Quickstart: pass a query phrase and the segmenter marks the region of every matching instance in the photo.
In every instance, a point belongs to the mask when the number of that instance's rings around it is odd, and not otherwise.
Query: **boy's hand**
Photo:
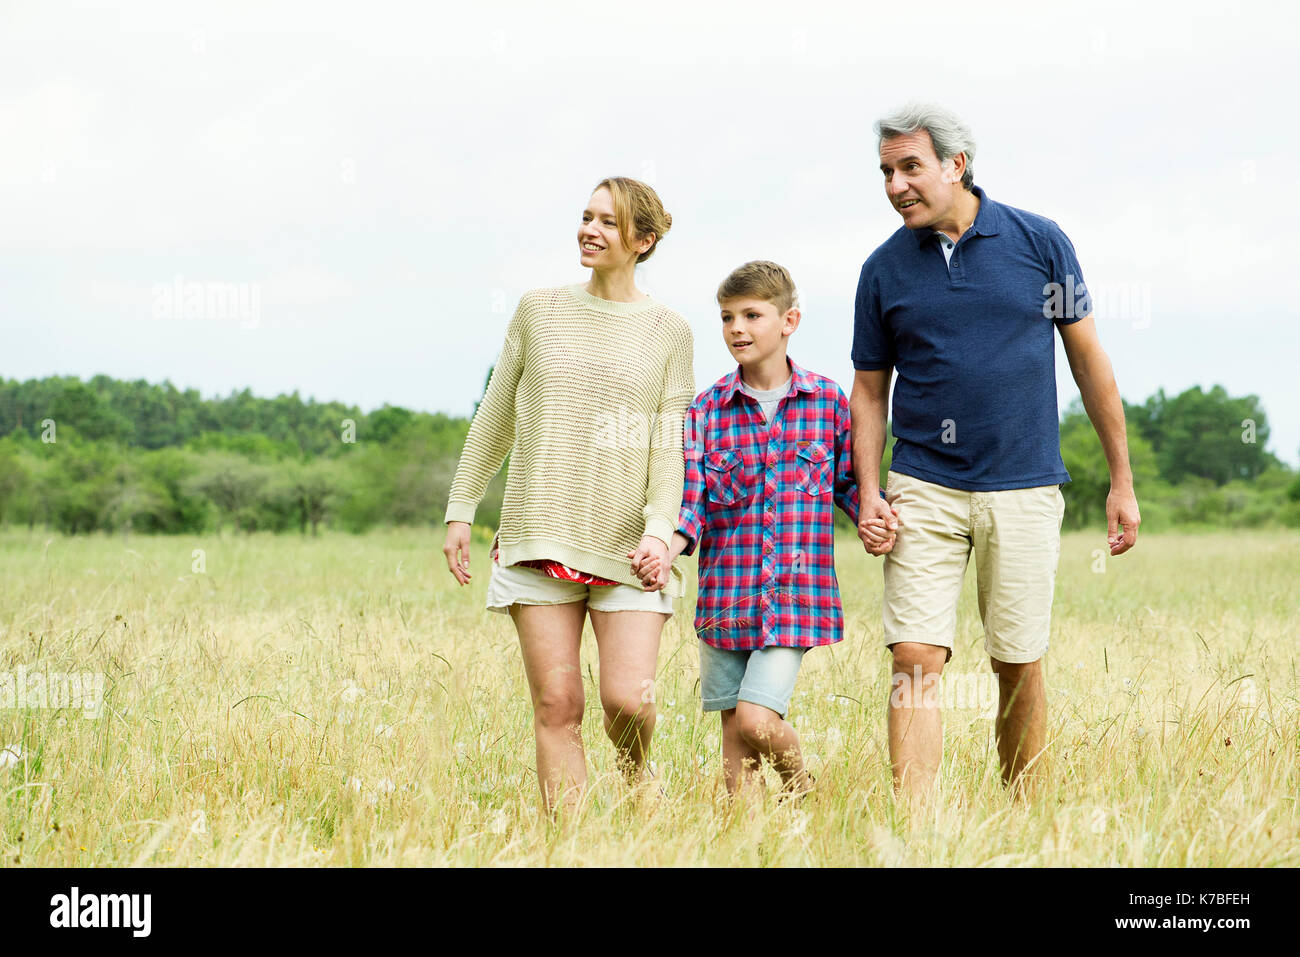
[[[868,553],[877,556],[885,555],[892,550],[896,541],[898,527],[902,524],[898,518],[898,512],[881,497],[869,497],[861,502],[858,529],[858,535]]]
[[[668,557],[668,546],[661,540],[652,536],[644,536],[636,550],[628,555],[633,573],[641,579],[645,591],[655,591],[667,585],[670,564]]]

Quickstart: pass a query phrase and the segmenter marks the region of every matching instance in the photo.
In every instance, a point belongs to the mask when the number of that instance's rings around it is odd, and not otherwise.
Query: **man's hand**
[[[898,526],[902,524],[899,520],[897,510],[892,508],[884,499],[874,495],[867,495],[861,503],[858,528],[858,535],[868,553],[873,555],[880,556],[892,551],[896,540]]]
[[[668,546],[658,538],[646,535],[642,538],[636,551],[628,554],[632,570],[641,580],[645,591],[656,591],[665,587],[669,579],[671,565],[668,555]]]
[[[459,584],[464,585],[469,583],[471,576],[469,572],[470,556],[470,524],[463,522],[448,522],[447,532],[443,549],[448,565],[449,570]]]
[[[1108,543],[1112,557],[1123,554],[1136,544],[1140,515],[1137,500],[1132,487],[1112,487],[1106,499],[1106,509],[1108,528]]]

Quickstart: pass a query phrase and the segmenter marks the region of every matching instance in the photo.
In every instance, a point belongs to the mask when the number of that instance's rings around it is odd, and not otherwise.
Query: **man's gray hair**
[[[876,122],[873,127],[879,138],[878,149],[883,141],[896,136],[914,134],[922,130],[929,132],[938,159],[943,162],[961,153],[965,154],[966,166],[961,182],[965,189],[970,190],[973,185],[973,166],[975,143],[970,129],[954,112],[936,104],[912,102]]]

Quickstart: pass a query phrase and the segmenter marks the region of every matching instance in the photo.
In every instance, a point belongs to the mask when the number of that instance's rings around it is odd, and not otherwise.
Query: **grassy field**
[[[0,534],[0,692],[6,675],[102,673],[106,692],[98,717],[73,708],[0,706],[0,851],[5,866],[202,865],[1293,865],[1300,864],[1300,597],[1300,536],[1281,532],[1164,534],[1144,537],[1134,553],[1099,563],[1102,533],[1070,533],[1064,539],[1047,673],[1053,762],[1046,792],[1031,806],[1008,800],[999,780],[991,721],[980,706],[989,680],[970,571],[945,688],[956,706],[945,713],[946,755],[934,812],[905,821],[891,799],[884,722],[889,681],[880,628],[880,566],[851,537],[840,540],[839,572],[846,613],[846,641],[808,655],[791,710],[820,790],[797,807],[775,801],[731,807],[722,799],[717,718],[700,714],[690,598],[666,629],[661,654],[654,756],[668,795],[656,799],[627,790],[613,772],[613,751],[602,734],[590,627],[583,653],[588,685],[586,737],[593,784],[581,813],[560,828],[539,813],[528,696],[512,624],[483,610],[488,542],[476,532],[472,586],[459,590],[444,567],[440,529],[365,535],[73,538],[11,530]]]

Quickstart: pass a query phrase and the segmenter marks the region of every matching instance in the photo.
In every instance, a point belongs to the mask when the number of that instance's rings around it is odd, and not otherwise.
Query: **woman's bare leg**
[[[619,765],[631,783],[642,779],[656,719],[654,684],[661,633],[671,615],[646,611],[625,611],[605,612],[589,610],[598,647],[600,672],[600,690],[606,732],[617,749]]]
[[[538,778],[545,808],[551,812],[560,804],[571,805],[580,800],[587,777],[581,734],[584,700],[579,656],[586,601],[557,605],[511,605],[510,612],[518,633],[534,711]]]

